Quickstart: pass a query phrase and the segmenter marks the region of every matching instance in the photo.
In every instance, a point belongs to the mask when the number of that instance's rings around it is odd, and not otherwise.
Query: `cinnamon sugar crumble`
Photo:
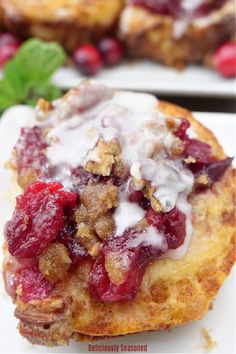
[[[63,244],[59,243],[50,243],[47,247],[39,257],[39,268],[41,272],[47,280],[51,283],[53,283],[64,278],[72,262],[69,256],[69,253],[67,249]]]
[[[105,239],[106,238],[110,235],[112,235],[115,230],[115,222],[113,217],[111,213],[107,212],[107,213],[101,216],[96,220],[94,224],[94,228],[97,234],[101,239]]]
[[[90,224],[83,223],[79,223],[77,226],[77,236],[80,240],[81,244],[88,250],[88,253],[98,241],[98,239],[94,231],[92,226],[90,226]]]
[[[87,209],[90,219],[95,221],[99,217],[105,214],[108,210],[113,208],[117,206],[118,200],[118,188],[111,183],[104,184],[100,183],[89,185],[85,187],[80,197],[81,202],[83,206]]]
[[[77,232],[77,236],[83,245],[91,255],[97,254],[99,250],[98,244],[94,251],[94,246],[98,243],[100,239],[102,240],[111,235],[115,228],[115,224],[113,216],[110,210],[118,205],[118,190],[116,186],[109,182],[110,183],[97,183],[86,186],[83,190],[80,197],[81,203],[76,212]]]

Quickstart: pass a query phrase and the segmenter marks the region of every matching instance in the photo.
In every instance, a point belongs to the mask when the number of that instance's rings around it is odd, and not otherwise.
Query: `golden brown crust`
[[[1,0],[0,3],[3,13],[3,21],[5,28],[14,32],[23,37],[35,36],[47,40],[54,40],[60,42],[69,52],[82,43],[95,40],[115,29],[122,6],[124,0],[115,0],[111,1],[103,0],[91,0],[93,1],[81,0],[76,1],[70,0],[56,0],[52,1],[48,0],[35,1],[31,0],[22,1],[18,0]]]
[[[128,51],[132,57],[148,58],[153,60],[162,62],[166,65],[175,67],[180,69],[189,63],[209,62],[209,55],[211,55],[219,45],[231,39],[235,33],[235,26],[234,5],[232,0],[231,3],[226,5],[220,10],[214,11],[214,20],[204,25],[198,25],[196,21],[192,22],[180,37],[174,35],[174,22],[172,18],[168,16],[162,16],[157,14],[153,14],[142,8],[134,6],[129,6],[123,13],[121,17],[121,33],[127,45]]]
[[[193,234],[187,254],[179,260],[171,259],[160,259],[153,262],[147,268],[142,283],[135,300],[125,303],[102,303],[95,300],[89,293],[87,289],[88,276],[91,265],[86,263],[59,284],[52,298],[42,301],[33,301],[27,304],[17,303],[16,315],[20,320],[19,329],[21,334],[34,343],[50,345],[58,345],[66,342],[72,337],[76,339],[96,337],[109,337],[144,331],[157,330],[170,327],[201,318],[208,310],[211,303],[235,261],[235,249],[234,192],[235,171],[230,167],[221,180],[215,183],[212,188],[202,193],[191,195],[190,200],[193,207]],[[221,147],[212,133],[193,118],[190,112],[177,106],[161,101],[158,108],[164,113],[189,119],[200,139],[210,144],[216,156],[221,159],[225,156]]]

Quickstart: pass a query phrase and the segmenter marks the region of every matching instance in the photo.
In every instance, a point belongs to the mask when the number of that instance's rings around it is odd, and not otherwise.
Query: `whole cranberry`
[[[236,43],[226,43],[216,50],[216,51],[213,57],[213,65],[215,68],[222,76],[227,78],[236,76]]]
[[[78,69],[85,75],[91,76],[92,75],[96,75],[101,69],[103,65],[102,57],[96,47],[90,44],[86,44],[81,46],[75,50],[72,57]]]
[[[10,33],[6,33],[8,32],[0,34],[0,47],[2,47],[6,45],[11,45],[20,46],[20,42],[18,38],[14,35]]]
[[[0,68],[4,66],[7,62],[15,56],[18,50],[19,46],[15,44],[5,44],[7,45],[0,46]]]
[[[124,52],[123,46],[122,46],[121,42],[116,39],[112,38],[103,38],[99,43],[99,50],[101,54],[106,65],[111,66],[115,65],[122,60]]]

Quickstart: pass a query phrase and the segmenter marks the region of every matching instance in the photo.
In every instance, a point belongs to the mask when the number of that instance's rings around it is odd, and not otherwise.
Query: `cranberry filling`
[[[192,163],[188,163],[187,166],[193,172],[198,172],[203,169],[206,165],[210,163],[213,159],[211,155],[211,147],[207,144],[196,139],[192,139],[188,137],[187,133],[187,129],[190,127],[190,123],[187,120],[183,119],[179,127],[175,133],[176,137],[177,136],[183,141],[184,145],[184,153],[183,153],[185,158],[192,157],[195,161]]]
[[[17,197],[15,210],[12,219],[7,223],[6,232],[6,238],[8,245],[9,252],[14,256],[28,258],[39,255],[46,246],[57,237],[64,225],[65,221],[65,215],[72,212],[76,205],[77,197],[76,193],[66,192],[62,190],[62,185],[58,183],[49,183],[35,182],[27,188],[23,194]]]
[[[31,300],[38,299],[43,299],[49,296],[54,287],[54,285],[48,282],[43,276],[38,267],[38,265],[33,265],[35,266],[30,266],[20,269],[18,273],[17,280],[17,285],[21,285],[22,294],[21,295],[21,299],[23,302],[27,302]]]
[[[141,233],[132,229],[127,229],[122,236],[111,238],[107,241],[102,248],[99,256],[95,262],[90,273],[90,277],[89,288],[92,294],[98,299],[105,302],[124,301],[132,300],[136,295],[144,274],[145,269],[148,263],[153,259],[158,257],[164,253],[160,248],[152,246],[147,246],[142,242],[135,247],[135,242]],[[121,258],[126,260],[126,269],[124,279],[122,283],[118,285],[111,281],[109,277],[105,266],[106,256],[112,253],[118,254]],[[134,246],[132,246],[132,242],[134,242]]]
[[[29,168],[34,171],[39,175],[43,174],[42,173],[42,169],[45,169],[47,165],[47,160],[46,156],[44,152],[47,147],[47,145],[44,140],[43,136],[43,132],[41,128],[37,126],[30,128],[24,128],[21,130],[21,134],[19,139],[15,147],[16,157],[16,167],[19,175],[24,171],[22,170]]]
[[[189,129],[190,123],[186,119],[182,119],[182,121],[175,134],[177,136],[183,141],[184,145],[184,154],[183,152],[185,158],[192,157],[196,162],[189,162],[185,165],[197,176],[202,173],[206,174],[209,178],[210,182],[208,186],[217,181],[225,172],[232,162],[233,158],[228,158],[221,160],[217,161],[211,152],[211,147],[207,144],[196,139],[192,139],[188,137],[187,132],[188,127]]]
[[[183,10],[181,6],[181,0],[170,0],[172,1],[164,0],[130,0],[130,3],[135,5],[137,6],[141,6],[152,12],[163,15],[167,15],[173,17],[179,17],[183,14]]]
[[[195,8],[189,13],[184,8],[182,5],[182,0],[131,0],[128,2],[134,5],[140,6],[145,8],[151,12],[162,15],[169,16],[176,18],[187,16],[191,18],[197,18],[206,16],[210,14],[211,12],[220,8],[225,4],[227,0],[220,0],[206,1],[202,0],[202,2],[199,6]]]
[[[165,235],[169,249],[175,249],[179,247],[183,244],[185,238],[186,230],[186,218],[184,214],[179,210],[175,206],[171,211],[164,213],[159,213],[151,208],[146,213],[146,218],[147,222]]]
[[[211,155],[211,147],[207,144],[200,141],[196,139],[191,139],[187,138],[189,139],[185,139],[184,144],[185,148],[184,153],[186,158],[190,156],[191,157],[196,161],[192,163],[188,163],[188,167],[193,173],[202,170],[203,168],[211,163],[213,159]]]
[[[145,269],[150,261],[162,255],[164,251],[159,247],[154,245],[146,245],[144,241],[138,242],[140,236],[140,232],[133,229],[127,229],[122,236],[111,238],[107,241],[102,248],[100,255],[95,262],[91,271],[89,287],[93,295],[97,297],[99,300],[107,302],[132,300],[136,295],[142,280]],[[146,213],[146,218],[149,224],[155,227],[166,239],[169,249],[175,249],[183,244],[185,237],[186,223],[185,216],[179,209],[175,208],[167,213],[158,213],[150,208]],[[120,259],[125,259],[125,266],[126,270],[124,279],[121,284],[115,284],[110,278],[106,268],[106,258],[109,254],[120,255]]]

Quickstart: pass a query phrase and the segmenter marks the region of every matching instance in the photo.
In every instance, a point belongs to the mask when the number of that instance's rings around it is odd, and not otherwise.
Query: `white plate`
[[[235,97],[236,87],[234,79],[225,79],[219,76],[215,71],[199,66],[190,66],[181,72],[174,69],[146,61],[137,61],[123,64],[112,68],[102,70],[95,78],[114,88],[119,89],[152,92],[158,94],[178,96],[182,95],[189,96],[207,96],[227,98]],[[64,89],[67,89],[75,86],[84,78],[74,68],[60,68],[55,74],[53,78],[54,83]]]
[[[105,340],[93,343],[100,345],[144,344],[148,344],[148,352],[159,353],[203,353],[205,350],[204,339],[201,332],[204,327],[216,343],[211,352],[212,353],[235,353],[235,274],[235,268],[223,285],[213,304],[213,310],[209,311],[202,319],[171,330],[170,332],[164,331],[140,334],[122,337],[114,340]],[[76,353],[88,352],[88,344],[72,342],[68,347],[62,347],[48,348],[37,346],[33,346],[20,336],[16,329],[17,321],[13,315],[14,307],[9,298],[5,293],[2,280],[1,279],[0,284],[0,353]],[[16,139],[21,123],[21,118],[19,113],[18,123],[14,130],[12,122],[10,125],[10,134],[5,120],[0,121],[0,149],[1,153],[0,158],[0,235],[2,235],[2,229],[6,220],[10,218],[12,211],[12,204],[9,199],[9,193],[8,195],[10,173],[4,170],[3,167],[9,156],[9,152]],[[236,129],[236,118],[231,114],[226,114],[196,113],[195,116],[215,133],[229,156],[235,155]],[[0,253],[0,262],[2,257]]]

